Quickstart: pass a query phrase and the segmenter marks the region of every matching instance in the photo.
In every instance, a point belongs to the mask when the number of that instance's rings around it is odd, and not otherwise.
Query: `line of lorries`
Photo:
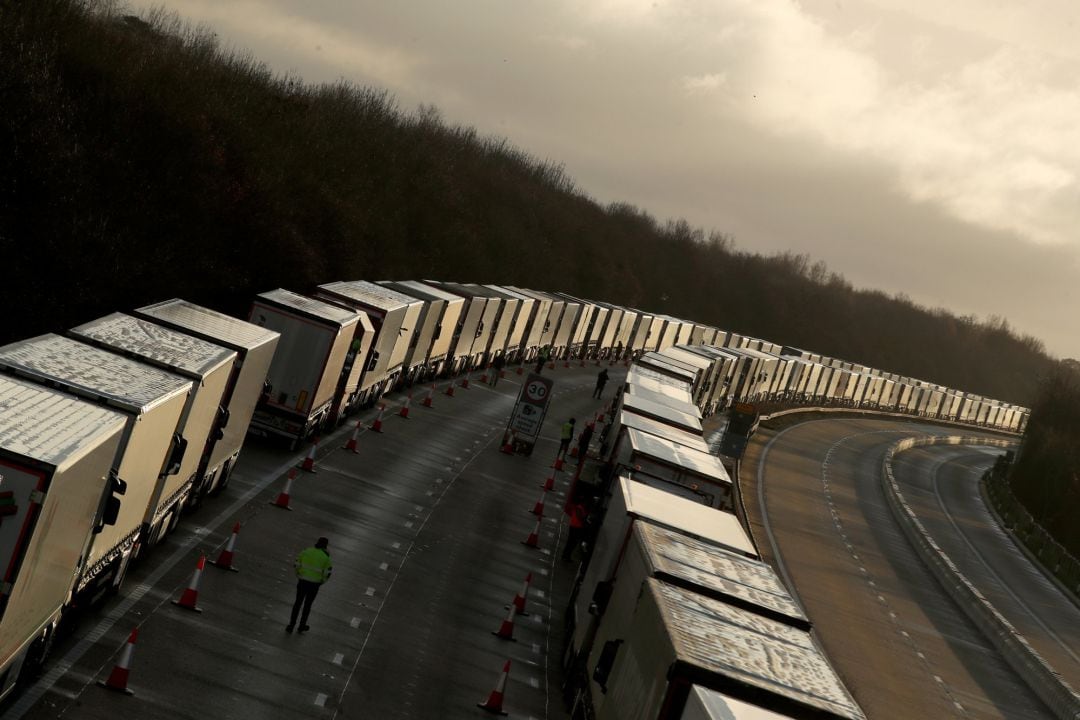
[[[701,440],[701,418],[738,402],[832,403],[876,407],[1015,430],[1021,429],[1027,411],[1002,403],[779,346],[664,315],[525,288],[428,281],[347,281],[322,284],[306,295],[279,289],[257,295],[246,319],[238,319],[178,298],[93,320],[60,334],[47,334],[0,348],[0,698],[38,670],[64,615],[119,590],[129,565],[174,529],[182,514],[226,486],[248,432],[294,445],[338,423],[395,388],[426,390],[443,378],[488,368],[500,356],[506,363],[531,362],[541,353],[553,363],[635,361],[610,438],[616,456],[639,467],[638,480],[679,466],[679,477],[663,481],[666,488],[718,508],[730,508],[731,488],[722,467]],[[676,443],[653,431],[662,426],[690,433]]]

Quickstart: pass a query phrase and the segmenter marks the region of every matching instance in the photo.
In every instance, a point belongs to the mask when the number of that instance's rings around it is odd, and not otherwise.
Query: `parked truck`
[[[225,411],[218,427],[222,435],[215,444],[207,467],[219,469],[212,475],[207,477],[204,487],[211,492],[218,492],[227,485],[249,427],[257,403],[262,393],[279,338],[278,333],[181,299],[172,299],[137,309],[133,314],[137,316],[235,351],[237,356],[223,396]]]
[[[121,313],[116,313],[71,329],[70,333],[75,339],[100,347],[186,378],[192,382],[192,388],[181,417],[181,434],[188,445],[179,472],[166,478],[163,496],[168,502],[159,504],[170,516],[154,518],[153,525],[158,531],[147,541],[153,544],[174,528],[183,507],[197,505],[208,491],[208,482],[221,468],[209,465],[225,413],[224,394],[237,357],[236,352],[151,322]]]
[[[252,417],[251,432],[268,437],[284,438],[292,448],[320,430],[335,412],[335,404],[344,388],[340,380],[360,317],[358,312],[282,289],[278,289],[256,295],[249,316],[250,323],[278,332],[280,336],[267,376],[268,385]]]
[[[78,578],[83,572],[88,548],[96,532],[116,519],[119,503],[110,473],[116,459],[127,423],[123,413],[20,379],[0,376],[0,559],[4,571],[0,588],[0,699],[8,695],[16,686],[33,677],[43,661]]]

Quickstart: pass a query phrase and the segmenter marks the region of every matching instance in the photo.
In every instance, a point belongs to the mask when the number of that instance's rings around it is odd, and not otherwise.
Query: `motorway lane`
[[[4,718],[258,718],[474,718],[484,714],[474,706],[491,691],[506,658],[514,659],[505,701],[512,717],[562,718],[559,663],[544,660],[561,656],[561,616],[576,566],[553,559],[562,528],[561,497],[549,492],[540,551],[521,545],[536,521],[530,514],[557,448],[558,427],[568,413],[587,418],[601,403],[590,398],[596,369],[554,370],[555,391],[542,439],[531,458],[505,456],[497,448],[520,381],[512,372],[493,389],[474,381],[451,398],[436,394],[433,409],[414,403],[408,421],[388,412],[382,434],[362,432],[357,455],[341,449],[353,427],[343,427],[320,444],[316,475],[300,474],[292,489],[292,512],[271,507],[287,469],[303,458],[248,441],[229,487],[183,521],[179,529],[131,570],[123,593],[83,622],[76,635],[57,644],[46,678],[7,706]],[[320,535],[328,535],[335,572],[315,601],[308,634],[284,633],[295,585],[291,558]],[[188,584],[200,552],[214,560],[236,521],[242,522],[233,574],[208,565],[201,578],[198,615],[171,605]],[[130,630],[140,628],[131,671],[132,698],[100,690],[94,683],[108,675]],[[517,619],[514,643],[493,636],[528,571],[534,572],[527,618]],[[564,493],[570,477],[562,472],[556,490]]]
[[[1080,610],[1013,542],[1010,536],[1002,530],[987,507],[979,490],[979,478],[1002,452],[1000,448],[943,446],[931,446],[910,450],[895,456],[894,473],[904,496],[934,539],[961,571],[1073,688],[1080,687]]]
[[[886,449],[902,437],[946,432],[912,422],[860,419],[827,419],[799,423],[781,431],[761,429],[744,458],[741,475],[754,536],[764,555],[773,556],[765,523],[769,524],[780,553],[771,558],[791,581],[831,662],[869,718],[925,717],[1016,718],[1049,717],[1048,712],[946,594],[910,546],[885,502],[879,472]],[[767,515],[762,515],[758,487],[762,487]]]

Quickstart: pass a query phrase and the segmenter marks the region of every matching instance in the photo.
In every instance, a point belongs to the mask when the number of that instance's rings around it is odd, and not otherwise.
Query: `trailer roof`
[[[649,434],[657,435],[676,443],[704,452],[709,452],[709,447],[702,437],[644,416],[631,412],[620,412],[619,422],[621,426],[633,428]]]
[[[262,293],[256,296],[257,300],[261,300],[296,311],[301,314],[313,319],[337,325],[340,329],[358,322],[360,312],[304,296],[288,290],[281,288]]]
[[[662,421],[668,421],[680,427],[687,428],[699,435],[703,432],[699,416],[686,413],[669,406],[641,396],[624,393],[622,399],[623,407],[627,410],[643,415],[658,418]]]
[[[0,447],[8,452],[58,467],[77,458],[97,445],[101,438],[123,430],[127,417],[113,410],[77,399],[73,396],[20,379],[0,376]]]
[[[691,384],[696,380],[696,374],[697,370],[690,370],[684,365],[679,365],[653,353],[651,357],[643,356],[635,360],[635,364],[641,365],[653,368],[657,368],[670,374],[676,375]]]
[[[632,449],[636,452],[668,464],[674,465],[717,482],[731,484],[731,479],[723,465],[717,457],[671,441],[659,436],[640,431],[629,427],[627,433]]]
[[[619,476],[619,485],[628,514],[655,524],[670,528],[678,532],[696,537],[751,557],[758,557],[757,550],[736,517],[732,514],[636,481],[624,475]]]
[[[407,281],[385,281],[386,285],[407,295],[426,301],[438,301],[464,303],[464,298],[436,287],[420,281],[411,280]]]
[[[82,339],[95,341],[119,351],[132,353],[154,364],[167,366],[183,373],[201,378],[225,364],[234,362],[237,352],[150,321],[121,313],[114,313],[74,328],[70,332]]]
[[[762,561],[739,555],[689,536],[647,523],[638,523],[635,529],[641,539],[643,548],[657,576],[684,587],[688,584],[700,588],[708,595],[804,629],[809,629],[809,620],[771,567]]]
[[[176,395],[188,392],[192,386],[191,380],[63,336],[49,334],[11,344],[0,348],[0,365],[36,381],[59,383],[77,395],[88,395],[98,397],[131,412],[144,412]]]
[[[758,691],[763,690],[815,709],[853,720],[863,720],[863,715],[845,689],[827,660],[814,644],[809,633],[722,602],[649,578],[647,588],[665,620],[666,630],[685,672],[699,682],[711,676],[717,677],[717,684],[728,686],[733,683]]]
[[[700,417],[699,411],[692,401],[686,399],[680,388],[664,386],[653,386],[657,389],[650,389],[639,383],[629,383],[625,385],[627,395],[639,397],[671,408],[684,413],[691,414],[695,417]]]
[[[654,392],[667,393],[674,393],[671,397],[676,397],[684,402],[692,403],[692,394],[690,390],[690,383],[663,373],[644,365],[634,364],[627,373],[625,383],[634,386],[638,386]]]
[[[385,311],[390,311],[421,303],[419,299],[369,281],[339,281],[320,285],[318,288],[379,309]]]
[[[248,351],[276,341],[280,334],[247,322],[181,299],[172,299],[137,309],[136,313],[175,325],[212,339],[236,350]]]

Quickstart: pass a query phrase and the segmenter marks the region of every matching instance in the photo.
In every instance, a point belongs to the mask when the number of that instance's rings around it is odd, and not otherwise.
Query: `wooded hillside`
[[[853,288],[843,278],[803,255],[755,255],[750,237],[739,250],[723,232],[698,230],[681,221],[661,222],[633,206],[596,204],[562,169],[504,141],[445,123],[433,107],[405,113],[383,90],[340,84],[315,86],[274,75],[255,59],[221,52],[214,39],[163,14],[141,19],[71,0],[0,3],[0,242],[6,273],[0,297],[5,310],[0,342],[63,329],[112,311],[177,296],[243,314],[255,293],[280,286],[304,292],[316,283],[342,279],[426,278],[517,284],[646,308],[1027,405],[1050,362],[1040,341],[1016,333],[1001,319],[983,321],[917,306],[904,298]]]

